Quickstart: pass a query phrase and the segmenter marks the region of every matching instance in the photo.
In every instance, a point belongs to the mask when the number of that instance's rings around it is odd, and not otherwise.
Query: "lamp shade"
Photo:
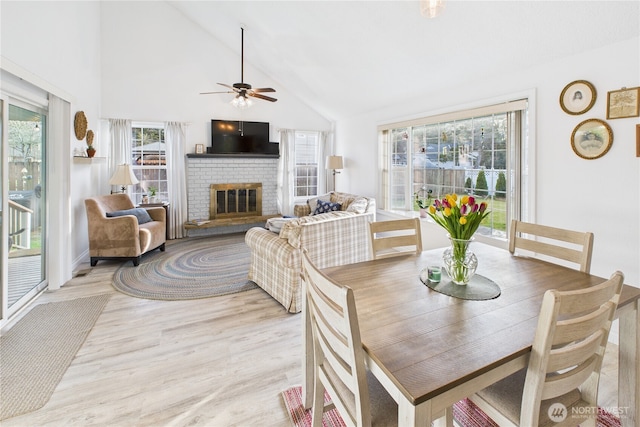
[[[139,181],[135,176],[133,171],[130,165],[126,164],[121,164],[123,165],[118,165],[115,172],[109,181],[109,185],[119,185],[124,186],[137,184]]]
[[[327,156],[326,159],[326,169],[343,169],[343,157],[341,156]]]

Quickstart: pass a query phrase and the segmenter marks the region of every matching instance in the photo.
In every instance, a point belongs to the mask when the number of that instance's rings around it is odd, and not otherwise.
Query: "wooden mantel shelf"
[[[278,217],[281,215],[265,215],[261,216],[249,216],[233,218],[227,218],[214,220],[210,220],[209,222],[199,225],[187,223],[183,224],[185,229],[202,229],[215,227],[228,226],[240,225],[257,223],[264,222],[271,218]]]

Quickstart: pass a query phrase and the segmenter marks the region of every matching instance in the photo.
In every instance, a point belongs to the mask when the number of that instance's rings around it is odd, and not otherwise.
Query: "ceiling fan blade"
[[[277,100],[278,99],[274,98],[268,96],[262,95],[255,93],[248,93],[248,97],[249,96],[265,100],[272,102],[276,102]]]
[[[231,93],[236,93],[232,91],[215,91],[213,92],[203,92],[199,94],[214,94]]]
[[[254,88],[256,89],[252,89],[252,91],[257,93],[266,92],[275,92],[275,89],[271,88]]]

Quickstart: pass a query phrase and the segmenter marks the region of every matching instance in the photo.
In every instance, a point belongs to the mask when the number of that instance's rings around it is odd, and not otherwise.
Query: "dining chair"
[[[349,287],[336,283],[327,277],[314,266],[305,252],[303,256],[303,274],[306,291],[307,304],[311,321],[314,353],[314,393],[312,413],[313,427],[322,426],[323,413],[335,407],[347,426],[398,425],[397,404],[372,374],[366,368],[353,292]],[[324,396],[325,388],[332,400],[331,405],[324,407]]]
[[[369,223],[372,252],[373,259],[379,259],[412,253],[419,254],[422,252],[422,243],[420,221],[417,217],[410,219],[405,219],[373,222]]]
[[[562,426],[566,425],[595,426],[598,412],[597,404],[598,388],[601,367],[610,329],[619,299],[624,277],[621,272],[617,271],[608,280],[592,287],[568,291],[548,290],[544,295],[530,357],[527,367],[469,397],[476,405],[501,426]]]
[[[590,269],[594,235],[590,232],[580,232],[524,222],[516,220],[512,220],[509,238],[509,251],[513,254],[518,249],[525,250],[563,260],[579,265],[579,271],[590,273]]]

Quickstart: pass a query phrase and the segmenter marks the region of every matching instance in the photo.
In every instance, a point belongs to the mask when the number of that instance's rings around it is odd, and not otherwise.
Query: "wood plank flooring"
[[[44,426],[283,426],[289,425],[280,393],[289,386],[301,384],[301,314],[292,315],[261,289],[226,296],[188,301],[157,301],[134,298],[115,291],[111,285],[111,278],[119,263],[102,261],[86,275],[76,277],[59,290],[46,292],[37,300],[37,304],[71,299],[105,293],[111,294],[111,299],[48,403],[42,409],[1,422],[3,427]],[[617,385],[617,346],[610,345],[602,378],[600,396],[601,406],[615,406]]]

